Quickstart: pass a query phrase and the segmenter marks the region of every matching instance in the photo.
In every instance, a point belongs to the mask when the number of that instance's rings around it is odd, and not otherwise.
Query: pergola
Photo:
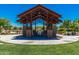
[[[21,19],[17,20],[17,21],[23,24],[23,36],[26,36],[31,37],[35,35],[34,33],[36,33],[36,22],[35,24],[35,28],[34,32],[33,29],[32,25],[33,21],[34,21],[40,18],[47,23],[43,25],[43,31],[44,29],[42,36],[51,37],[56,37],[56,31],[55,24],[61,22],[61,20],[59,18],[62,16],[56,13],[57,12],[52,11],[45,7],[41,5],[38,5],[33,8],[29,10],[24,12],[17,16]],[[29,23],[30,25],[31,26],[28,25]],[[46,25],[46,30],[45,28]]]

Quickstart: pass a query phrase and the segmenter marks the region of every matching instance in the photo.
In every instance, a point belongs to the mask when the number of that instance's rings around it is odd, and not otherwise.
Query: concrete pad
[[[62,44],[72,43],[78,41],[79,40],[79,36],[66,36],[57,34],[57,36],[61,36],[63,37],[58,40],[53,39],[55,40],[22,40],[24,39],[20,40],[16,40],[18,39],[14,40],[14,36],[15,37],[20,35],[0,35],[0,39],[1,41],[15,44],[20,44],[33,45],[49,45]]]

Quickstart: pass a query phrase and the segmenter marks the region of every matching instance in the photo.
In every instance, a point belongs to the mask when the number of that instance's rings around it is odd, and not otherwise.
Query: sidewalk
[[[15,37],[20,35],[0,35],[0,40],[5,42],[17,44],[21,44],[32,45],[49,45],[62,44],[70,43],[75,42],[79,40],[79,38],[78,40],[79,36],[69,36],[59,35],[57,36],[61,36],[63,37],[58,40],[53,39],[55,40],[14,40],[14,36]]]

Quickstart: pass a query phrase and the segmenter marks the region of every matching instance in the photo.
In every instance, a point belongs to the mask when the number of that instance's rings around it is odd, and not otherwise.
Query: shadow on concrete
[[[12,39],[15,40],[59,40],[59,38],[57,37],[47,38],[49,37],[43,36],[35,36],[29,37],[25,37],[21,35],[20,36],[16,36]]]

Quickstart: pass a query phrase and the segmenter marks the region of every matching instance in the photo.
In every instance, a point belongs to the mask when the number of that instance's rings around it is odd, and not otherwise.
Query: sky
[[[5,18],[11,21],[9,22],[14,26],[20,26],[23,24],[19,24],[16,20],[18,20],[17,14],[18,16],[20,13],[24,13],[23,12],[28,10],[36,6],[38,4],[0,4],[0,18]],[[49,9],[61,15],[62,17],[59,19],[63,20],[68,19],[73,20],[77,18],[79,18],[79,4],[44,4],[42,5]]]

